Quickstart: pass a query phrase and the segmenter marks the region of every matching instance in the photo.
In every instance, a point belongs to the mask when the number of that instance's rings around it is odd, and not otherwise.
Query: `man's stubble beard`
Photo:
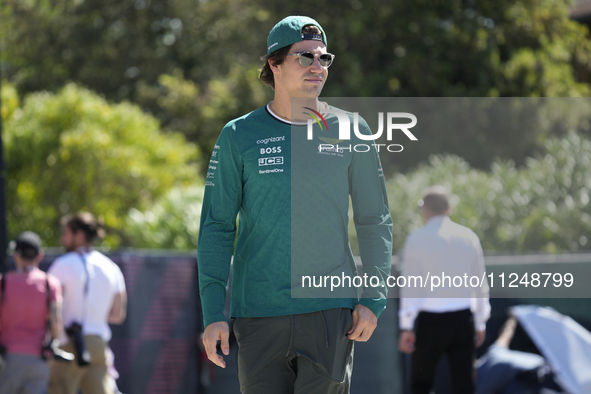
[[[322,84],[319,86],[302,87],[302,93],[306,94],[304,97],[316,98],[320,96],[324,86],[326,79],[323,79]]]
[[[65,245],[63,245],[67,253],[68,252],[72,252],[76,250],[75,244],[71,243],[67,245],[63,244]]]
[[[294,96],[294,97],[298,97],[314,99],[319,97],[322,91],[323,86],[321,87],[302,87],[299,94]]]

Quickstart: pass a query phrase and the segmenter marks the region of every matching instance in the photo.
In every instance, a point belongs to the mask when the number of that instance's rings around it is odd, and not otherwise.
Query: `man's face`
[[[274,76],[276,93],[280,92],[285,93],[290,97],[318,97],[321,92],[328,75],[328,69],[321,66],[317,57],[322,54],[327,53],[326,46],[321,41],[311,40],[306,40],[293,44],[289,53],[295,53],[304,51],[308,51],[317,56],[311,66],[307,67],[303,67],[299,62],[298,56],[287,56],[282,64],[276,68]]]
[[[62,226],[62,233],[60,239],[61,244],[63,245],[67,252],[75,251],[78,245],[77,246],[76,239],[76,234],[66,225],[67,226]]]

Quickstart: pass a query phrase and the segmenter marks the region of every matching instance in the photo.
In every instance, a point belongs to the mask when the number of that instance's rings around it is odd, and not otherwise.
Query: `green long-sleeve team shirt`
[[[326,115],[326,128],[315,125],[313,138],[308,134],[306,125],[291,124],[278,118],[265,106],[230,122],[224,127],[213,150],[207,173],[198,244],[199,283],[205,327],[213,322],[225,320],[224,311],[227,285],[233,252],[231,302],[230,316],[235,317],[266,317],[306,313],[342,307],[353,308],[358,303],[368,307],[378,316],[385,307],[387,291],[384,282],[390,272],[392,243],[392,225],[379,155],[371,141],[361,141],[353,132],[351,141],[338,140],[338,121],[335,115]],[[360,291],[331,292],[330,288],[306,288],[301,277],[307,275],[322,280],[323,276],[355,276],[357,271],[348,240],[349,198],[351,199],[363,270],[368,277],[376,276],[379,286],[370,286]],[[358,126],[362,134],[370,134],[369,128],[361,118]],[[238,231],[236,224],[237,214],[239,219]]]

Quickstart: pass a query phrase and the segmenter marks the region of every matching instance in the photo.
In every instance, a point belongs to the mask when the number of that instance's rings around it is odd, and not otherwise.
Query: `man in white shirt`
[[[428,276],[438,275],[441,282],[431,280],[425,287],[418,286],[401,288],[399,316],[400,330],[399,350],[405,353],[412,353],[411,370],[411,390],[413,394],[431,393],[437,366],[443,354],[447,355],[450,365],[453,393],[474,393],[474,379],[473,366],[475,358],[475,348],[484,343],[486,322],[490,316],[490,307],[487,284],[484,275],[484,261],[482,247],[477,236],[473,231],[450,220],[449,216],[451,211],[447,191],[443,186],[432,186],[423,199],[422,211],[426,224],[406,238],[402,259],[402,274],[405,278],[421,276],[425,281]],[[481,285],[473,286],[465,278],[475,277],[484,278]],[[439,284],[435,291],[431,291],[431,283]],[[463,279],[461,285],[457,278]]]
[[[80,388],[84,394],[112,394],[111,380],[108,374],[108,365],[106,356],[111,333],[109,324],[122,324],[125,319],[127,299],[124,279],[120,269],[115,263],[92,247],[94,241],[105,236],[102,226],[89,212],[81,212],[74,216],[67,216],[62,219],[62,235],[60,240],[68,253],[56,259],[49,268],[49,272],[61,281],[63,289],[63,322],[70,336],[61,338],[66,350],[76,354],[77,362],[68,364],[56,363],[52,366],[49,394],[76,394]],[[85,349],[88,354],[91,364],[85,365],[84,357],[75,349],[75,337],[72,333],[79,324]]]

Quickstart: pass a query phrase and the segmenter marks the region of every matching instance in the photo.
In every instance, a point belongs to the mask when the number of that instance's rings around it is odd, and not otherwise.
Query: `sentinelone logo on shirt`
[[[351,123],[346,112],[333,108],[329,108],[322,111],[325,113],[331,113],[337,116],[339,123],[339,138],[333,138],[319,137],[325,144],[319,144],[318,153],[333,153],[342,154],[345,150],[359,152],[367,152],[371,149],[371,145],[375,146],[379,153],[381,147],[385,147],[388,152],[402,152],[403,146],[399,144],[357,144],[353,145],[349,144],[341,144],[345,141],[351,139]],[[410,113],[402,112],[388,112],[386,117],[387,121],[387,140],[392,142],[393,130],[401,130],[410,140],[415,141],[419,140],[408,130],[417,124],[417,120],[416,116]],[[353,129],[356,136],[360,139],[366,141],[374,141],[382,136],[384,128],[384,113],[379,111],[378,116],[379,125],[376,133],[372,135],[368,135],[362,134],[359,130],[359,113],[353,112]],[[307,125],[307,140],[313,140],[313,120],[319,125],[321,130],[323,130],[323,123],[328,131],[328,126],[322,114],[308,107],[303,108],[309,110],[314,113],[303,112],[313,118],[308,120]],[[395,118],[405,118],[410,120],[410,123],[392,123]]]

